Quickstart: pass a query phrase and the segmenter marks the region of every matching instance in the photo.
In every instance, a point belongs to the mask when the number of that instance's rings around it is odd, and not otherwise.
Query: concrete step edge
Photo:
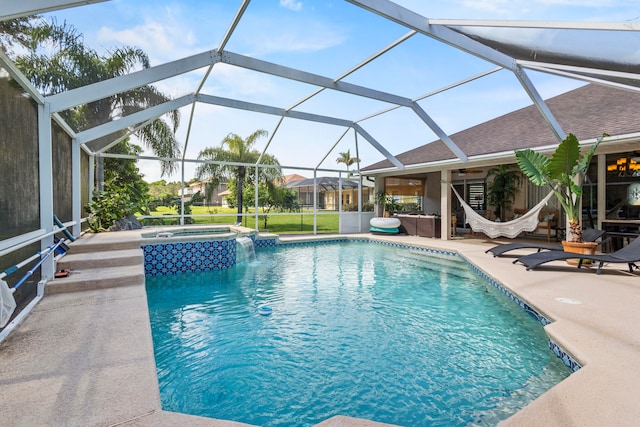
[[[140,242],[136,241],[107,242],[105,243],[86,243],[81,240],[69,244],[69,254],[74,254],[92,252],[101,252],[119,250],[139,249],[141,246]]]
[[[72,270],[70,276],[63,278],[57,278],[47,283],[45,287],[45,294],[72,292],[97,289],[101,289],[145,283],[144,267],[140,263],[139,265],[88,269],[76,271]]]
[[[70,253],[58,260],[57,266],[58,270],[65,269],[69,270],[80,269],[101,268],[123,266],[129,266],[144,263],[144,255],[142,249],[127,249],[125,250],[118,250],[102,252],[88,253]]]

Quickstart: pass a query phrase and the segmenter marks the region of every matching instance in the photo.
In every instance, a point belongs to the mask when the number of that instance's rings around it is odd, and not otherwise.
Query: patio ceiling
[[[48,96],[34,96],[38,102],[49,104],[51,114],[141,86],[169,80],[199,70],[204,74],[192,91],[176,97],[171,101],[101,125],[74,133],[75,141],[93,153],[105,152],[123,133],[130,135],[142,125],[175,109],[187,109],[189,120],[184,145],[185,154],[189,145],[197,105],[211,105],[235,110],[274,116],[278,121],[270,130],[270,138],[263,152],[277,136],[283,121],[297,120],[341,129],[324,158],[318,162],[317,168],[350,130],[363,139],[385,159],[401,170],[406,166],[393,154],[394,141],[369,129],[367,120],[386,116],[391,122],[399,109],[410,116],[413,124],[436,136],[462,164],[470,157],[460,146],[427,106],[425,100],[501,72],[510,72],[558,141],[565,137],[565,133],[530,78],[530,71],[538,72],[640,92],[640,62],[635,48],[640,45],[640,23],[602,23],[458,20],[430,19],[387,0],[346,0],[352,4],[384,20],[390,29],[387,44],[357,63],[341,63],[345,72],[330,76],[227,50],[230,40],[240,32],[244,16],[251,7],[251,2],[246,0],[241,3],[216,48],[98,83]],[[418,38],[434,40],[480,61],[485,69],[471,72],[459,79],[425,93],[403,94],[385,88],[384,84],[360,82],[356,78],[395,49],[413,42]],[[300,85],[307,93],[285,106],[219,95],[211,81],[215,64],[224,64],[250,72],[257,72]],[[78,6],[98,1],[9,1],[0,8],[0,20]],[[328,93],[334,94],[337,102],[366,99],[370,102],[360,117],[356,115],[361,110],[329,114],[320,110],[313,111],[313,100]],[[0,63],[31,93],[35,92],[6,56],[0,53]],[[96,144],[95,140],[112,134],[117,135],[111,143]],[[414,147],[425,144],[423,139],[415,142]],[[456,67],[456,64],[442,64],[443,67]]]

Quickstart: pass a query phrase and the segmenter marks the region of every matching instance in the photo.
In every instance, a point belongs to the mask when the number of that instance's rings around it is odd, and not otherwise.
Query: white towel
[[[14,311],[16,307],[16,303],[13,294],[13,289],[9,288],[8,284],[4,280],[0,280],[0,327],[5,327]]]

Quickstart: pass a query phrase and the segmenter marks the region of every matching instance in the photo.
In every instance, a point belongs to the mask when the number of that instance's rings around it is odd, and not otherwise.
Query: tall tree
[[[204,163],[196,168],[196,176],[200,179],[210,178],[209,188],[216,188],[223,178],[236,180],[237,222],[242,223],[243,189],[246,183],[253,183],[253,174],[247,174],[247,165],[238,165],[238,163],[255,164],[260,157],[260,152],[252,149],[259,138],[268,136],[267,131],[261,129],[254,132],[245,139],[234,133],[229,133],[222,141],[220,146],[206,148],[199,153],[198,160],[221,162],[225,163]],[[282,176],[279,168],[261,168],[259,180],[270,185]],[[265,154],[261,160],[261,164],[278,166],[279,162],[275,157]]]
[[[357,157],[351,157],[350,150],[345,151],[347,152],[343,152],[339,153],[339,157],[336,159],[336,163],[343,163],[345,164],[347,168],[348,176],[352,176],[349,172],[349,167],[355,163],[360,162],[360,159]]]
[[[145,51],[132,47],[118,47],[101,55],[85,45],[81,34],[77,33],[75,28],[66,24],[59,25],[54,22],[40,21],[40,24],[29,28],[28,35],[27,53],[17,56],[14,61],[18,67],[31,81],[40,90],[47,96],[123,75],[141,68],[147,68],[151,65]],[[76,131],[81,131],[145,109],[152,106],[169,101],[168,97],[149,84],[141,87],[119,93],[64,111],[62,115]],[[168,158],[178,158],[180,153],[180,145],[174,133],[179,124],[179,112],[175,110],[168,114],[169,123],[159,117],[136,132],[136,136],[159,157]],[[123,133],[109,135],[88,145],[97,150],[104,147]],[[169,174],[177,169],[177,163],[169,161],[161,161],[161,175]],[[101,185],[103,158],[98,156],[98,184]]]

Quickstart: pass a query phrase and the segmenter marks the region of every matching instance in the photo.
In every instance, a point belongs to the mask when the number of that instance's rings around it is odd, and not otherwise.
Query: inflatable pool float
[[[375,217],[370,220],[370,232],[374,233],[385,234],[395,234],[399,233],[399,226],[401,225],[401,221],[397,218],[389,218]]]

